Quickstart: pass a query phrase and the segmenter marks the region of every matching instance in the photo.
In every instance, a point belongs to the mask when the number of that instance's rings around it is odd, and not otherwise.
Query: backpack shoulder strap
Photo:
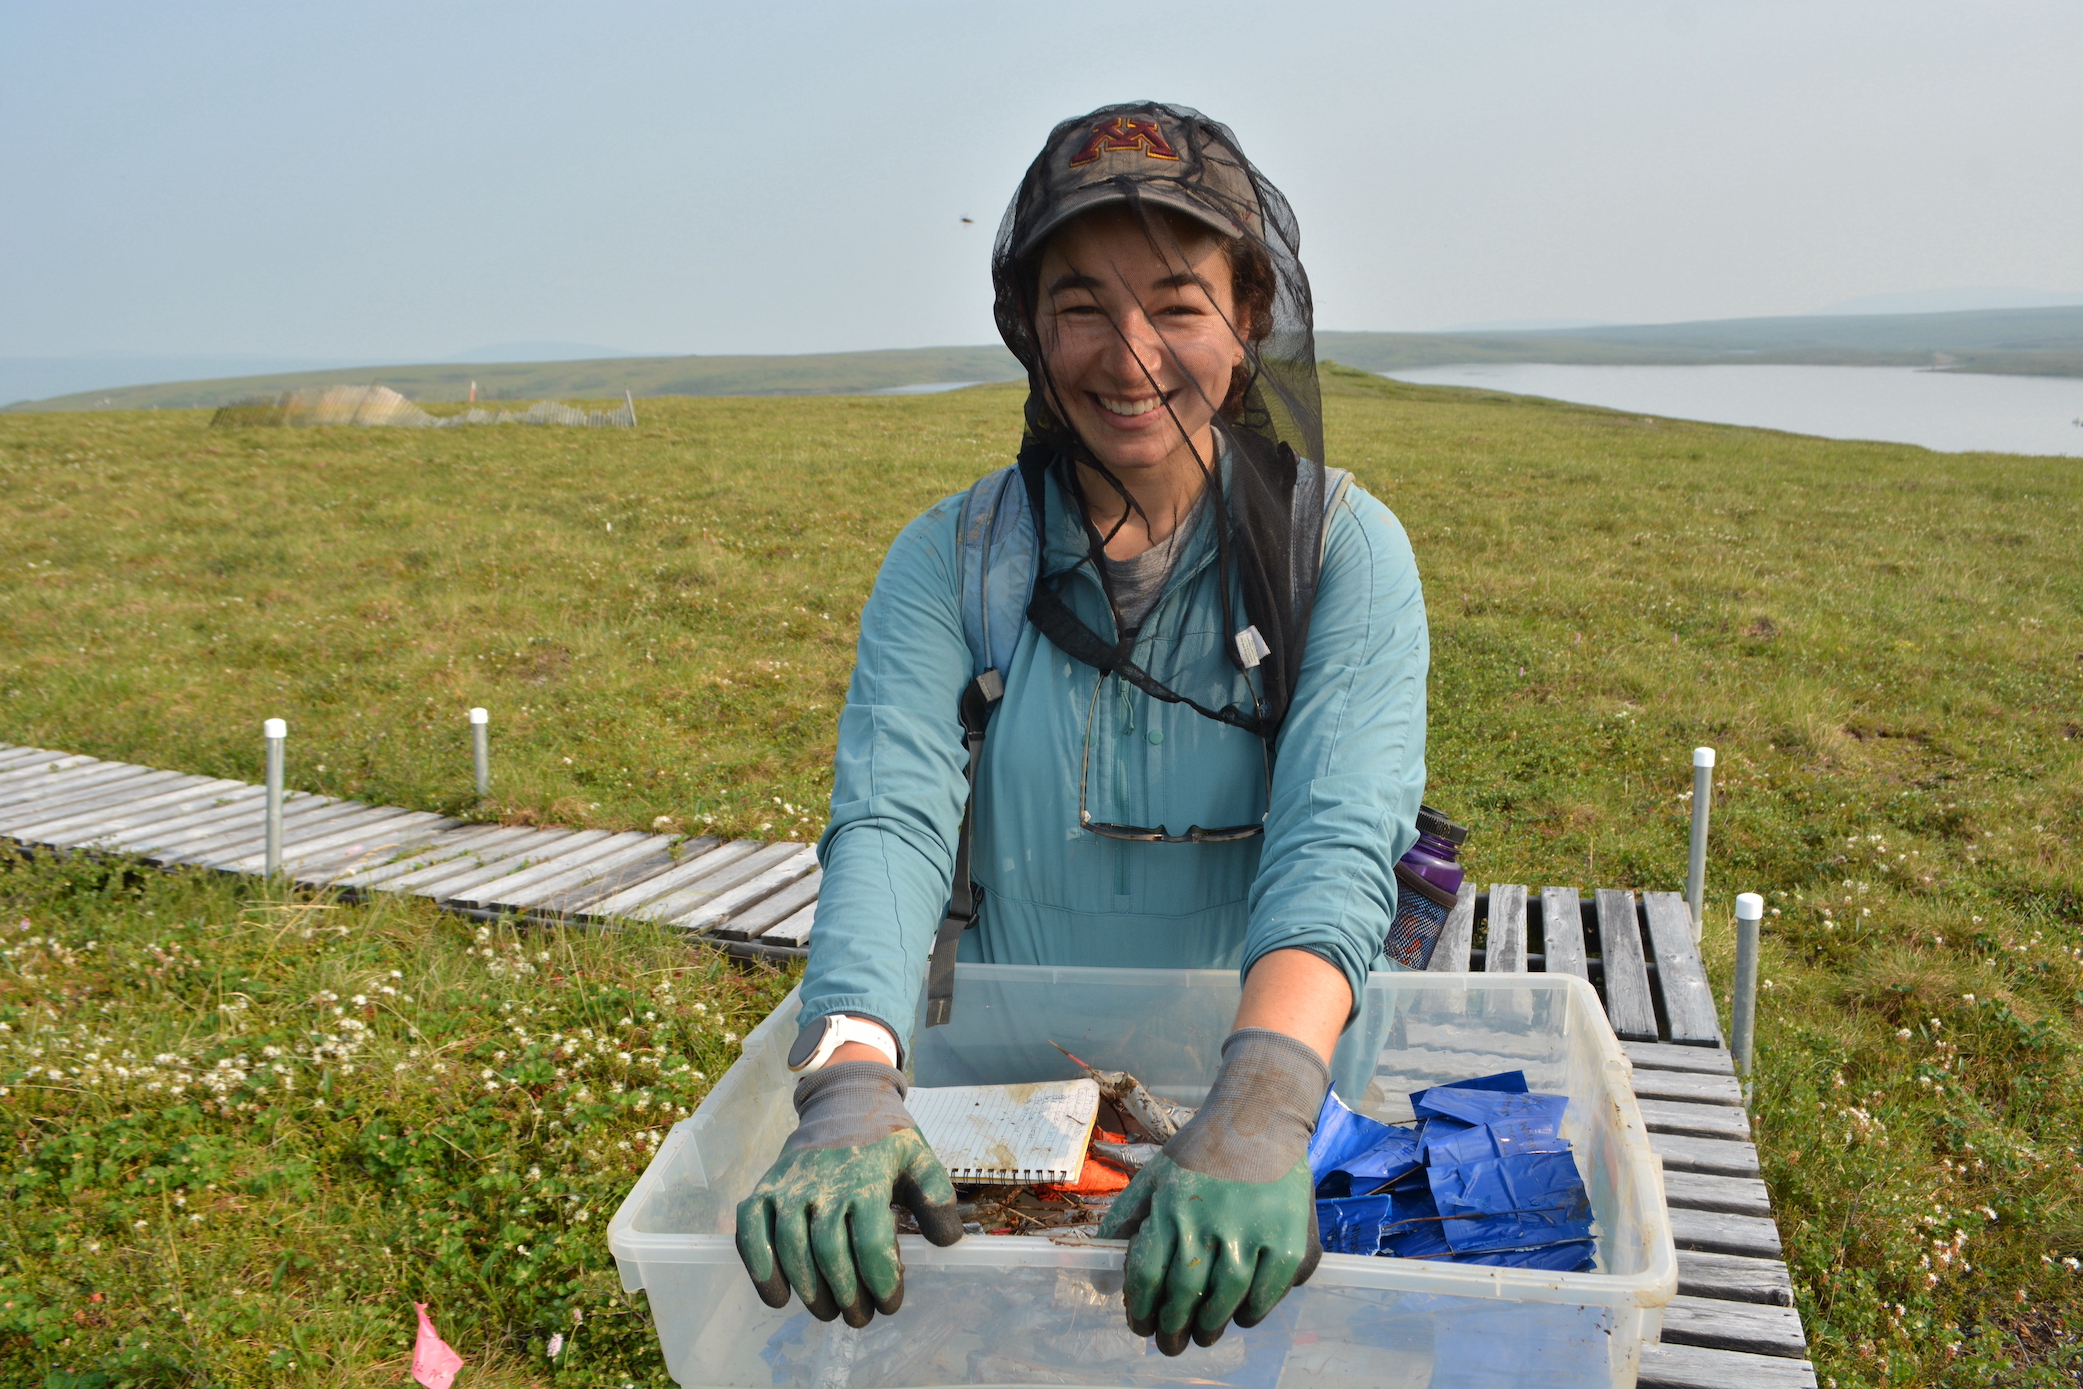
[[[1324,500],[1319,557],[1319,564],[1327,551],[1331,518],[1340,502],[1344,499],[1353,484],[1353,475],[1347,470],[1327,467],[1324,471]]]
[[[1038,556],[1038,540],[1027,491],[1014,465],[981,478],[965,497],[960,517],[958,570],[964,635],[972,660],[973,677],[958,700],[957,715],[963,729],[966,753],[965,776],[968,794],[959,833],[948,906],[937,932],[928,961],[926,1027],[941,1026],[951,1018],[956,954],[962,932],[974,924],[979,893],[970,876],[974,789],[988,719],[1004,693],[1004,677],[1023,629]]]
[[[976,677],[995,671],[1001,683],[1024,627],[1038,558],[1037,530],[1030,520],[1030,500],[1015,465],[980,478],[963,500],[959,533],[960,601],[964,632]]]

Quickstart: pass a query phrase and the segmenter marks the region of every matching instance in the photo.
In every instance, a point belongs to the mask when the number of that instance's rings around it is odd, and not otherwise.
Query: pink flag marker
[[[418,1316],[418,1331],[412,1363],[412,1377],[426,1389],[449,1389],[464,1361],[439,1335],[429,1317],[426,1304],[414,1303]]]

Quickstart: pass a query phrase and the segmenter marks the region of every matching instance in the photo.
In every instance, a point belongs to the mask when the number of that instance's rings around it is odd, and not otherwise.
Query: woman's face
[[[1050,241],[1039,265],[1039,344],[1057,408],[1101,461],[1124,479],[1172,467],[1194,468],[1193,453],[1212,464],[1210,422],[1228,392],[1232,369],[1245,361],[1229,263],[1219,240],[1211,234],[1175,234],[1164,221],[1148,230],[1124,208],[1079,217]]]

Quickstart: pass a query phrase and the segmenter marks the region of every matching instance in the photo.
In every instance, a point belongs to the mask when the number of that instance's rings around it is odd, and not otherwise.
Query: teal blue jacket
[[[1397,898],[1392,865],[1412,845],[1423,786],[1429,639],[1415,560],[1406,533],[1385,506],[1354,485],[1332,511],[1304,663],[1268,769],[1263,740],[1147,695],[1068,658],[1030,625],[1022,632],[986,737],[977,786],[972,875],[983,891],[978,924],[964,936],[959,959],[1019,964],[1242,970],[1273,949],[1304,948],[1341,968],[1358,997],[1370,968],[1387,968],[1381,954]],[[818,850],[824,873],[801,1002],[804,1023],[834,1011],[868,1015],[908,1040],[935,931],[948,903],[966,787],[957,701],[973,671],[960,608],[957,494],[908,524],[889,550],[862,616],[857,662],[840,722],[831,818]],[[1211,708],[1252,707],[1253,693],[1228,656],[1210,510],[1204,507],[1161,598],[1144,620],[1133,659],[1158,680]],[[1047,495],[1045,573],[1077,567],[1060,592],[1095,633],[1113,640],[1112,617],[1077,524],[1052,478]],[[1264,822],[1265,835],[1231,844],[1157,844],[1106,840],[1078,828],[1080,768],[1093,820],[1186,831]]]

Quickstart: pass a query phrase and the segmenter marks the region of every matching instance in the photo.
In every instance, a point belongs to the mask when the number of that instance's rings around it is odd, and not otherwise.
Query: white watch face
[[[828,1015],[803,1028],[792,1047],[786,1061],[789,1070],[796,1072],[814,1068],[835,1046],[827,1046],[840,1019],[835,1015]]]
[[[809,1025],[800,1033],[787,1058],[788,1070],[797,1073],[814,1072],[826,1064],[839,1047],[849,1042],[859,1042],[889,1056],[894,1065],[893,1047],[894,1039],[881,1024],[843,1014],[831,1014]]]

